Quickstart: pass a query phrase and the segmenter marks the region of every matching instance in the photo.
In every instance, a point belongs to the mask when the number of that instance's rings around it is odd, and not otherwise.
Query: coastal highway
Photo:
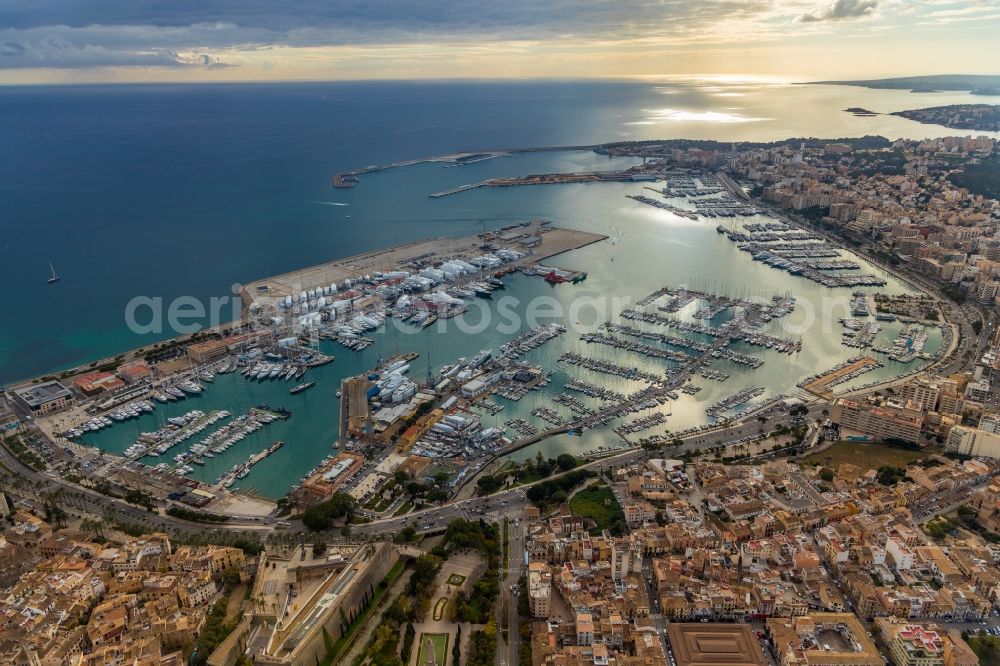
[[[284,533],[308,533],[307,529],[297,521],[293,521],[285,528],[278,527],[277,519],[235,520],[220,524],[194,522],[154,512],[64,480],[53,474],[37,471],[22,463],[4,446],[0,446],[0,464],[23,479],[26,483],[6,488],[8,494],[36,501],[40,495],[61,493],[63,507],[98,516],[116,515],[124,521],[141,525],[153,530],[205,533],[226,531],[266,533],[277,529]],[[443,531],[449,522],[457,518],[474,519],[497,519],[503,515],[518,515],[528,503],[524,494],[528,485],[502,490],[488,496],[457,500],[397,517],[390,517],[351,527],[356,536],[376,537],[395,534],[409,525],[422,534]],[[670,450],[668,455],[677,456],[686,452],[712,448],[720,443],[758,434],[760,425],[755,414],[724,429],[694,433],[685,438],[683,446]],[[576,469],[587,469],[598,472],[610,467],[641,462],[663,454],[636,448],[582,464]],[[769,428],[779,424],[792,425],[792,419],[786,407],[779,403],[761,412],[769,418]],[[827,403],[811,403],[806,420],[819,418]]]
[[[76,511],[100,517],[113,514],[123,521],[145,526],[151,530],[174,530],[204,533],[221,529],[239,531],[268,531],[273,527],[263,522],[235,521],[224,524],[211,524],[189,521],[147,510],[118,498],[109,497],[96,491],[64,480],[53,474],[37,471],[21,462],[6,446],[0,446],[0,473],[10,472],[22,479],[21,484],[8,484],[3,490],[10,495],[27,500],[33,505],[40,505],[39,499],[47,495],[58,495],[60,504],[67,511]]]
[[[503,515],[517,515],[529,503],[525,496],[525,488],[562,476],[563,472],[533,483],[502,490],[486,496],[448,502],[439,506],[412,512],[403,516],[386,518],[351,527],[354,535],[377,535],[387,533],[395,534],[408,525],[422,533],[431,533],[444,530],[449,522],[457,518],[474,519],[495,519]],[[734,425],[727,429],[692,434],[684,440],[684,445],[670,450],[666,455],[673,457],[689,452],[713,448],[720,443],[758,434],[761,425],[754,414],[749,420]],[[576,469],[587,469],[599,473],[611,467],[644,462],[650,458],[661,457],[665,454],[636,448],[579,465]],[[777,405],[761,413],[768,417],[768,427],[772,428],[779,424],[792,426],[792,418],[784,405]],[[824,401],[806,405],[810,412],[803,417],[807,422],[821,417],[822,411],[829,406]]]

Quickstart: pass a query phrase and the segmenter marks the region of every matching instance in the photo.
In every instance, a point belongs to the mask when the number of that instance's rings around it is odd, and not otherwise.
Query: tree
[[[45,518],[46,521],[55,524],[59,527],[65,527],[68,514],[63,508],[61,496],[59,493],[46,495],[44,502]]]
[[[230,567],[224,571],[222,576],[223,582],[227,587],[233,587],[241,581],[240,572],[237,567]]]
[[[344,493],[336,493],[328,499],[307,508],[303,515],[303,523],[309,530],[318,531],[329,529],[337,521],[343,519],[350,520],[353,516],[356,509],[356,502],[353,497]]]
[[[402,661],[405,663],[409,663],[411,653],[415,637],[415,629],[412,622],[408,622],[404,634],[403,642],[401,650]]]
[[[880,466],[877,471],[878,474],[877,479],[880,484],[886,486],[893,486],[905,477],[905,470],[890,466]]]
[[[406,525],[394,538],[394,540],[399,543],[413,543],[417,538],[417,533],[415,529],[412,525]]]
[[[947,535],[951,528],[949,521],[940,516],[938,519],[928,522],[924,527],[925,532],[935,540],[939,540],[943,538]]]
[[[411,595],[415,594],[431,583],[434,579],[443,562],[442,558],[429,554],[425,554],[420,556],[414,561],[412,574],[408,582],[408,590]]]
[[[574,456],[566,453],[562,453],[556,459],[556,463],[559,469],[563,471],[571,470],[577,466],[577,462]]]
[[[410,495],[411,499],[415,499],[427,491],[429,489],[425,485],[415,481],[410,481],[405,485],[406,492]]]

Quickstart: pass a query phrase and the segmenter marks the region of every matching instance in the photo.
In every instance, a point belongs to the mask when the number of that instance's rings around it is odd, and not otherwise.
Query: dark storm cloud
[[[131,65],[189,66],[199,58],[181,57],[177,53],[232,49],[410,43],[418,41],[446,41],[450,39],[537,40],[564,38],[624,39],[666,34],[691,34],[709,22],[724,19],[749,19],[771,9],[773,0],[638,0],[624,4],[618,0],[434,0],[301,0],[293,4],[262,0],[0,0],[0,68],[29,67],[88,67],[100,65]]]
[[[832,5],[820,11],[802,15],[797,19],[802,22],[832,21],[859,18],[872,14],[878,8],[879,0],[836,0]]]

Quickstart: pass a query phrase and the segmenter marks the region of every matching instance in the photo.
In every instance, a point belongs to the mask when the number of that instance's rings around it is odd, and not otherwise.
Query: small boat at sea
[[[289,390],[289,393],[293,395],[304,391],[315,386],[315,382],[310,381],[295,386]]]
[[[59,275],[55,272],[52,262],[49,262],[50,267],[51,275],[47,282],[50,284],[57,282],[61,279]]]

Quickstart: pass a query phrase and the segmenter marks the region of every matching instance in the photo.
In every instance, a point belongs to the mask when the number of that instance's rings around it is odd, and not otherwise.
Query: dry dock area
[[[246,284],[240,292],[245,307],[258,298],[279,298],[370,274],[377,271],[409,270],[453,258],[465,259],[483,255],[485,243],[494,248],[512,248],[528,255],[512,265],[533,264],[550,257],[606,239],[603,235],[552,226],[536,220],[524,225],[519,225],[483,235],[477,235],[460,238],[439,238],[417,241],[336,260]]]

